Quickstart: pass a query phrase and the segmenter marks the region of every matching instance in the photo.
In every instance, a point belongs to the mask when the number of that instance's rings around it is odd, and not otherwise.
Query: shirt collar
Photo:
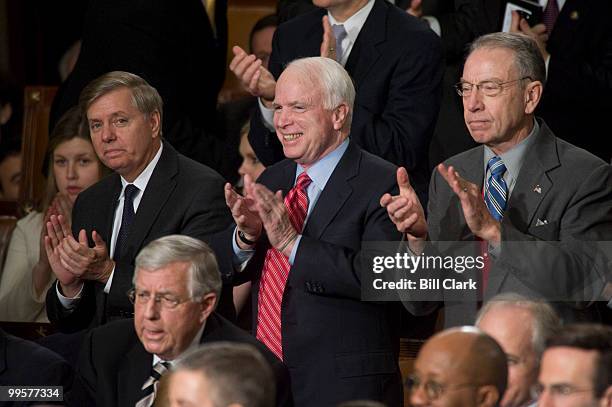
[[[369,0],[367,4],[350,17],[343,23],[338,22],[329,12],[327,14],[331,25],[338,24],[342,24],[347,33],[347,37],[350,39],[351,43],[355,43],[361,29],[362,28],[374,5],[374,0]]]
[[[509,150],[499,155],[505,166],[509,176],[513,179],[516,180],[524,161],[525,155],[528,149],[539,131],[540,126],[534,117],[534,126],[528,136]],[[496,155],[488,146],[484,146],[484,173],[486,177],[487,170],[486,167],[489,160]]]
[[[206,324],[206,320],[204,322],[195,336],[188,348],[179,355],[175,359],[171,360],[166,360],[172,367],[176,363],[181,356],[185,354],[189,351],[198,347],[200,343],[204,328]],[[153,362],[152,366],[163,360],[160,357],[153,353]]]
[[[347,138],[334,150],[319,160],[307,170],[308,175],[312,181],[312,183],[316,185],[318,189],[322,191],[334,170],[348,147],[349,139]],[[296,165],[296,180],[301,173],[305,171],[300,165]]]
[[[161,143],[159,148],[157,152],[149,164],[145,168],[131,184],[135,185],[141,192],[145,190],[147,185],[158,162],[160,158],[163,148],[163,143]],[[122,191],[119,200],[123,198],[126,185],[130,184],[121,175]]]

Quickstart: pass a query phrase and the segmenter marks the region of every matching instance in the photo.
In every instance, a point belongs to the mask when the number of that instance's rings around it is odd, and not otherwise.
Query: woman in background
[[[48,147],[49,163],[47,194],[40,211],[34,211],[18,221],[10,242],[0,284],[0,321],[41,322],[48,322],[45,307],[46,292],[55,279],[50,267],[44,248],[45,224],[51,215],[62,215],[70,221],[72,207],[79,193],[100,180],[105,170],[95,153],[88,134],[82,134],[81,129],[82,117],[78,108],[74,106],[62,116],[50,136],[50,143]]]

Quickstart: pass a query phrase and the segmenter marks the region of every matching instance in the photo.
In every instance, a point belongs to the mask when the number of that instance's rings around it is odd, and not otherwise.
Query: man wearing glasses
[[[427,220],[403,168],[397,172],[400,196],[383,195],[381,202],[400,231],[405,233],[412,251],[421,254],[427,241],[480,241],[481,251],[489,260],[478,276],[485,301],[498,293],[510,291],[551,301],[588,301],[599,298],[605,278],[605,266],[594,250],[594,241],[612,240],[612,171],[608,164],[591,154],[555,137],[544,121],[535,117],[534,112],[544,91],[545,64],[535,42],[524,35],[505,33],[494,33],[477,38],[471,45],[461,80],[456,89],[463,102],[465,121],[473,139],[481,145],[451,158],[438,166],[431,179]],[[469,323],[477,307],[465,310],[455,323]],[[567,304],[559,309],[566,319],[576,318],[576,311]]]
[[[286,368],[276,357],[254,338],[233,325],[214,312],[221,288],[221,280],[214,254],[206,244],[189,236],[171,235],[153,241],[141,250],[136,259],[136,267],[133,280],[134,288],[127,293],[134,306],[134,319],[127,319],[109,323],[90,332],[86,338],[82,347],[77,376],[72,393],[67,396],[67,405],[127,406],[150,407],[155,398],[160,377],[167,371],[180,356],[204,343],[223,341],[248,343],[256,347],[270,364],[276,377],[278,406],[292,405],[290,398],[289,374]]]
[[[612,406],[612,327],[594,324],[577,324],[567,326],[557,335],[547,341],[547,348],[543,354],[539,377],[539,383],[534,389],[534,396],[538,398],[538,407],[607,407]]]
[[[453,406],[470,407],[493,407],[498,405],[506,389],[507,371],[506,357],[502,349],[492,338],[476,328],[470,327],[462,327],[443,331],[429,339],[420,350],[415,363],[415,372],[406,380],[406,385],[410,392],[410,404],[415,407],[426,406],[449,407]]]

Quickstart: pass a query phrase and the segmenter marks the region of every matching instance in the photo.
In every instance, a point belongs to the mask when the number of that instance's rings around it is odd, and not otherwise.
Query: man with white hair
[[[153,404],[159,379],[186,351],[196,348],[201,344],[222,341],[247,343],[255,346],[262,354],[275,371],[278,393],[277,398],[279,406],[291,406],[290,389],[287,369],[274,355],[253,338],[214,312],[221,288],[221,279],[214,254],[206,244],[194,238],[181,235],[170,235],[151,242],[136,256],[136,267],[133,281],[134,287],[127,293],[134,306],[135,318],[112,322],[91,331],[86,338],[82,347],[73,392],[67,396],[68,405],[126,406],[149,407]]]
[[[246,265],[234,274],[236,284],[248,280],[253,280],[254,324],[257,337],[290,367],[296,406],[327,406],[359,398],[382,401],[391,406],[401,406],[402,389],[398,362],[397,317],[390,312],[393,306],[361,301],[361,276],[357,267],[364,241],[392,241],[400,238],[384,209],[378,205],[378,198],[382,193],[395,191],[393,165],[359,148],[349,137],[355,91],[350,77],[340,64],[328,58],[314,57],[295,60],[282,73],[276,86],[274,101],[274,125],[287,159],[266,169],[255,183],[247,176],[245,182],[246,197],[240,196],[226,184],[226,198],[237,227],[225,236],[226,251],[245,261]]]
[[[494,297],[480,310],[475,325],[496,340],[506,354],[508,365],[508,386],[503,398],[500,403],[501,407],[522,407],[535,405],[536,401],[531,394],[531,388],[537,383],[537,379],[541,356],[544,350],[546,339],[552,336],[560,327],[560,321],[552,307],[548,303],[541,301],[531,301],[517,293],[504,293]]]

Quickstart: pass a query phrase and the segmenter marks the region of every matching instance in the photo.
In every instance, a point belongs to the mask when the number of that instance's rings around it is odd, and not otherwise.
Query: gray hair
[[[271,407],[275,405],[275,384],[274,377],[271,367],[258,350],[252,345],[244,343],[226,342],[216,342],[201,346],[183,356],[172,371],[185,370],[201,372],[210,385],[208,394],[215,407],[224,407],[234,403],[247,407]]]
[[[522,295],[510,292],[494,295],[481,309],[477,315],[475,324],[478,326],[485,314],[495,308],[510,307],[520,308],[529,311],[533,319],[532,334],[531,344],[538,360],[538,364],[546,346],[546,340],[556,334],[561,327],[561,322],[557,314],[551,306],[546,301],[533,301]]]
[[[113,71],[102,75],[89,83],[82,91],[79,98],[79,105],[85,117],[90,106],[100,97],[120,88],[128,88],[131,92],[133,106],[137,108],[142,113],[148,116],[157,111],[160,116],[160,133],[161,135],[163,105],[163,101],[157,90],[139,76],[132,73],[121,71]]]
[[[520,78],[528,77],[535,81],[541,81],[544,85],[546,78],[546,72],[545,63],[537,44],[535,40],[523,34],[513,33],[497,32],[481,36],[473,41],[469,48],[469,54],[479,49],[504,48],[514,52],[515,58],[515,65]]]
[[[351,78],[345,69],[339,63],[332,59],[323,57],[310,57],[293,60],[287,67],[297,71],[306,83],[318,84],[322,93],[323,105],[324,109],[334,109],[344,102],[348,107],[348,113],[345,125],[346,130],[350,130],[350,128],[355,97],[355,89]]]
[[[135,270],[133,278],[134,285],[140,269],[154,271],[174,262],[190,262],[188,288],[191,298],[198,299],[211,292],[216,294],[218,299],[220,295],[222,283],[216,259],[214,254],[207,244],[197,239],[183,235],[170,235],[155,240],[146,245],[139,253],[135,260]]]

